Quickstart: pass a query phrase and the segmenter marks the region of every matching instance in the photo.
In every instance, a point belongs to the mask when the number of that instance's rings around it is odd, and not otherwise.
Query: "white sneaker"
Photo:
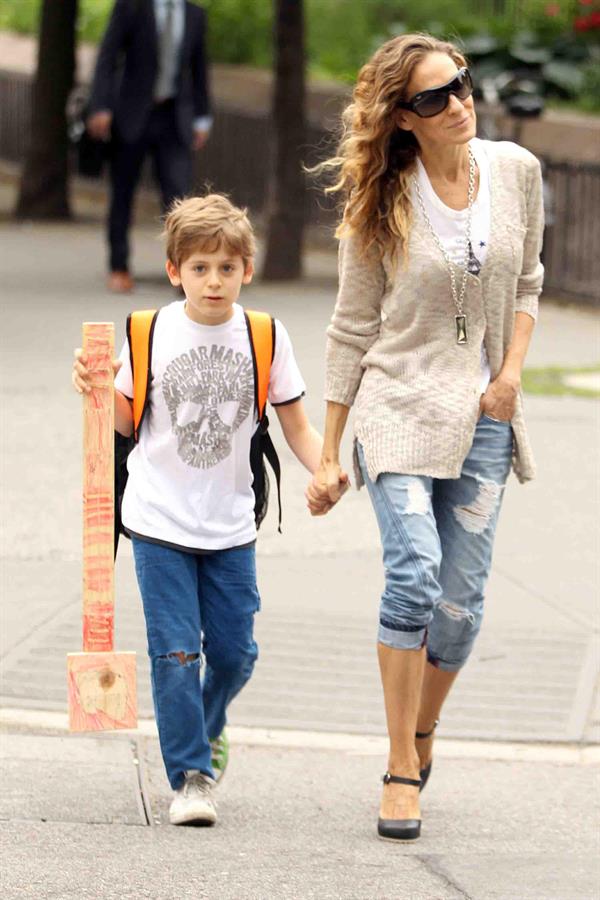
[[[217,821],[216,805],[212,797],[212,789],[216,782],[208,776],[198,771],[191,770],[186,773],[185,781],[182,786],[176,791],[169,810],[170,824],[178,825],[211,826]]]

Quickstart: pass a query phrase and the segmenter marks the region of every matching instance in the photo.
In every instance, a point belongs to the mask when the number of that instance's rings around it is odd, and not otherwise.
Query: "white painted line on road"
[[[572,765],[600,765],[600,745],[591,745],[526,743],[447,739],[440,737],[435,742],[435,754],[441,758],[473,759],[518,762],[542,762]],[[228,733],[232,744],[260,747],[338,751],[349,755],[372,756],[385,756],[387,752],[387,739],[380,736],[361,735],[333,732],[323,732],[229,726]],[[0,726],[68,732],[68,718],[66,713],[12,708],[2,708],[0,712]],[[140,719],[137,731],[118,731],[113,734],[126,736],[137,734],[147,737],[157,737],[156,722],[152,719]]]

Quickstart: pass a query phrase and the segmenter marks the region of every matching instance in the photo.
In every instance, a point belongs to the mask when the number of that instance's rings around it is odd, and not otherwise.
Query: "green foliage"
[[[21,33],[34,33],[38,30],[42,0],[0,0],[0,30],[10,30]],[[77,25],[80,38],[94,42],[98,41],[102,35],[106,25],[110,11],[113,5],[113,0],[79,0],[79,16]]]
[[[26,34],[34,32],[38,29],[39,17],[40,0],[0,0],[0,30],[9,30]]]
[[[79,13],[77,26],[79,37],[83,40],[95,43],[100,41],[106,26],[113,4],[113,0],[79,0]]]
[[[305,10],[307,25],[307,51],[311,69],[321,75],[350,82],[354,80],[357,72],[375,49],[387,36],[385,27],[386,21],[385,8],[391,4],[375,0],[306,0]]]
[[[216,61],[234,64],[249,64],[259,66],[270,66],[272,58],[272,3],[268,0],[205,0],[201,5],[207,10],[209,27],[209,50],[210,58]]]
[[[517,25],[521,30],[526,29],[536,43],[547,46],[552,44],[562,36],[572,32],[573,20],[577,13],[579,5],[579,0],[529,0],[523,7],[523,13],[517,19]]]
[[[586,112],[600,112],[600,52],[592,57],[589,63],[582,68],[583,80],[583,85],[578,100],[578,104],[581,109]]]
[[[542,71],[545,81],[570,95],[576,95],[580,93],[584,85],[585,77],[582,69],[575,66],[567,60],[552,59],[543,65]]]
[[[525,368],[522,378],[522,387],[526,393],[544,396],[564,396],[568,395],[591,398],[599,398],[600,394],[596,387],[597,377],[600,373],[600,365],[580,368],[551,367],[534,369]],[[587,376],[580,381],[576,378],[571,382],[572,376]]]

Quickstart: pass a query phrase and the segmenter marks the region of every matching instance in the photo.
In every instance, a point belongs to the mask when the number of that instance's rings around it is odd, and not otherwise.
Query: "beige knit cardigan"
[[[456,344],[455,313],[448,270],[418,205],[414,205],[407,266],[391,267],[389,259],[379,260],[375,253],[361,255],[356,237],[342,238],[339,249],[339,292],[328,333],[326,367],[326,399],[348,406],[355,404],[355,437],[362,445],[371,480],[385,471],[457,479],[470,448],[479,415],[482,341],[488,354],[492,379],[498,375],[513,332],[515,312],[522,311],[535,318],[544,275],[540,257],[543,229],[542,179],[539,162],[531,153],[511,142],[485,142],[490,162],[491,218],[487,255],[479,276],[469,274],[464,303],[468,326],[468,343]],[[518,397],[513,420],[513,468],[522,483],[535,477],[535,466],[524,422],[522,396]],[[458,286],[463,272],[456,267]],[[356,474],[358,487],[363,482],[358,470]]]

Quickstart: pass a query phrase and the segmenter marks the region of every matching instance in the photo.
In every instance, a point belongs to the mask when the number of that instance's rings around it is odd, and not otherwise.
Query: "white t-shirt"
[[[235,303],[233,317],[225,324],[208,326],[193,322],[184,311],[185,301],[176,301],[161,309],[155,324],[151,362],[152,376],[148,407],[140,431],[139,441],[127,460],[129,475],[122,505],[122,524],[135,534],[189,550],[218,550],[244,545],[255,540],[254,501],[249,453],[251,439],[257,425],[254,401],[254,376],[250,344],[242,307]],[[304,395],[305,386],[294,357],[291,341],[282,323],[275,321],[275,351],[272,364],[268,398],[272,405],[290,403]],[[121,351],[122,366],[115,379],[115,387],[128,398],[134,396],[128,341]]]
[[[468,210],[455,210],[445,205],[434,191],[421,160],[417,157],[417,176],[426,211],[434,230],[448,254],[455,264],[462,266],[464,258],[464,241]],[[469,142],[479,170],[479,188],[472,209],[471,243],[468,266],[469,272],[477,276],[486,258],[490,229],[490,169],[484,141],[474,138]],[[482,343],[481,352],[481,393],[485,393],[491,377],[489,362],[485,348]]]

